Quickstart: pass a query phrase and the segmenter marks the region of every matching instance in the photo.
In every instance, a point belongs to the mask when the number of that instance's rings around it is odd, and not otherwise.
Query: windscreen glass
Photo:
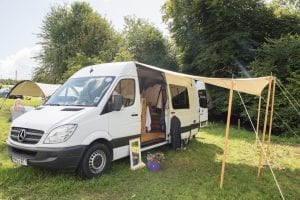
[[[64,106],[97,106],[111,85],[115,77],[107,76],[101,77],[90,77],[74,78],[70,79],[59,88],[51,97],[46,103],[45,105]]]

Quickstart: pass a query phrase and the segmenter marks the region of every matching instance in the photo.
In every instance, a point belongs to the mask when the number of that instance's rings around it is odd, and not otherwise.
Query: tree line
[[[15,85],[18,81],[17,80],[9,79],[0,79],[0,90],[3,86],[4,85]]]
[[[39,36],[42,50],[37,58],[40,64],[34,74],[34,80],[51,83],[62,83],[76,71],[85,66],[98,63],[135,60],[176,71],[181,71],[189,74],[213,77],[251,77],[275,75],[295,99],[300,100],[300,9],[299,1],[291,0],[274,0],[269,4],[259,0],[167,0],[162,7],[162,18],[168,26],[170,33],[170,37],[166,37],[152,24],[146,20],[130,16],[126,17],[123,32],[117,32],[108,20],[92,9],[87,2],[75,2],[68,6],[54,6],[45,17]],[[274,132],[288,135],[292,134],[282,121],[283,117],[295,134],[300,132],[300,118],[286,100],[281,91],[277,90],[275,111],[282,117],[274,117]],[[222,120],[226,119],[228,92],[222,89],[208,86],[208,91],[210,98],[210,119],[217,120]],[[244,123],[248,124],[246,114],[237,96],[234,97],[233,119],[241,118]],[[245,95],[245,101],[253,118],[256,116],[257,104],[257,98]]]
[[[169,40],[165,38],[161,32],[148,21],[134,17],[125,17],[125,24],[122,33],[117,32],[107,20],[91,8],[89,4],[85,2],[76,2],[68,6],[54,6],[46,16],[42,26],[42,30],[39,35],[42,48],[41,52],[37,58],[41,66],[35,70],[34,76],[34,80],[52,83],[62,83],[76,71],[85,66],[98,63],[103,63],[117,61],[123,61],[136,60],[162,67],[177,70],[178,66],[174,50]]]

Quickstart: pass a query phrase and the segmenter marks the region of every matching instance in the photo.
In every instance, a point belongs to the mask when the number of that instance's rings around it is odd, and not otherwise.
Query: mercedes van
[[[70,77],[43,105],[17,118],[12,124],[7,142],[9,154],[13,163],[40,167],[76,170],[80,176],[87,178],[99,176],[110,166],[112,161],[125,157],[129,155],[129,139],[140,138],[142,151],[171,143],[174,148],[179,148],[183,141],[188,141],[196,134],[203,120],[208,121],[201,110],[199,102],[204,101],[204,95],[198,95],[197,82],[186,75],[136,62],[119,62],[94,65],[83,68]],[[201,91],[205,90],[204,85],[202,85]]]

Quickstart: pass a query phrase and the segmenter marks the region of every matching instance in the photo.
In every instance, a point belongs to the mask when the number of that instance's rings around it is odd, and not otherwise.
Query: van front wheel
[[[108,148],[105,144],[100,143],[96,143],[91,145],[85,153],[79,166],[78,171],[79,176],[83,178],[91,178],[100,176],[110,167],[111,163],[111,156],[110,152]]]

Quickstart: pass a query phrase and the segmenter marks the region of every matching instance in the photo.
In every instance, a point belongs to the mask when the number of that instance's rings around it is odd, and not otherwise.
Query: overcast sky
[[[59,5],[69,4],[75,0],[0,0],[0,25],[1,29],[0,34],[0,78],[15,78],[16,70],[18,79],[31,79],[33,68],[37,66],[36,61],[32,58],[39,52],[40,48],[37,44],[39,41],[37,34],[41,32],[41,25],[46,13],[50,11],[50,7],[54,5],[61,4]],[[161,7],[165,0],[86,0],[93,8],[112,23],[115,29],[119,31],[122,30],[124,22],[123,17],[129,15],[134,15],[137,17],[144,18],[155,24],[164,34],[168,34],[166,27],[162,22],[161,17]]]

